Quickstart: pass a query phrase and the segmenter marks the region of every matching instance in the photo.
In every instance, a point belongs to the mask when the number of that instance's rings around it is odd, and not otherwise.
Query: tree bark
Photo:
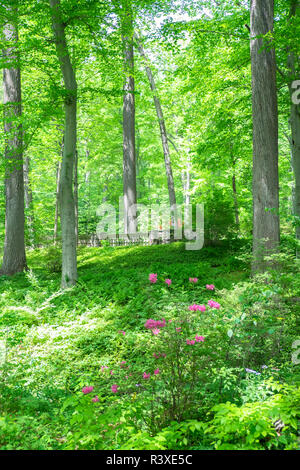
[[[154,102],[160,130],[162,144],[164,156],[165,166],[167,179],[169,199],[170,205],[172,208],[176,203],[176,199],[173,175],[167,134],[165,121],[161,104],[158,94],[158,92],[155,81],[153,76],[152,71],[149,65],[149,61],[145,53],[141,39],[135,34],[136,44],[137,42],[138,49],[145,62],[145,68],[153,95]]]
[[[279,216],[279,192],[278,169],[278,112],[276,78],[276,61],[274,47],[261,36],[273,31],[274,15],[274,0],[251,0],[251,55],[252,77],[252,103],[253,125],[253,253],[254,259],[252,268],[253,272],[264,271],[267,267],[265,256],[273,253],[277,250],[280,239]]]
[[[34,248],[35,244],[34,220],[33,202],[33,198],[31,186],[30,181],[30,159],[27,155],[24,160],[23,170],[24,176],[24,190],[25,200],[26,218],[28,231],[29,241],[30,245]]]
[[[124,68],[125,76],[123,90],[124,94],[123,101],[123,181],[124,203],[124,228],[126,234],[136,233],[136,217],[135,213],[129,210],[137,203],[136,176],[136,160],[135,137],[135,98],[134,61],[133,26],[133,15],[131,1],[127,0],[122,2],[121,19],[121,25],[124,60]]]
[[[61,17],[60,0],[49,0],[51,9],[52,25],[57,55],[64,83],[65,93],[64,107],[65,115],[64,138],[64,148],[61,168],[60,185],[60,205],[61,221],[62,243],[62,279],[61,284],[62,288],[70,287],[76,283],[77,279],[77,262],[76,245],[75,218],[75,205],[73,189],[74,166],[76,155],[77,127],[77,85],[74,70],[70,58],[65,33],[65,26]]]
[[[55,212],[54,231],[53,237],[54,241],[54,245],[57,245],[58,239],[58,232],[59,212],[59,205],[60,207],[59,198],[60,179],[61,171],[61,162],[58,162],[56,168],[56,199]]]
[[[75,231],[76,241],[76,245],[78,245],[78,153],[76,150],[75,154],[74,173],[74,194],[75,214]]]
[[[21,120],[22,115],[21,96],[21,77],[19,61],[18,44],[17,9],[12,7],[5,7],[9,18],[5,24],[3,30],[3,38],[7,46],[3,51],[3,56],[5,60],[5,67],[3,71],[3,93],[4,115],[5,151],[5,162],[6,166],[5,181],[6,212],[5,217],[5,239],[3,261],[1,270],[1,274],[10,275],[23,271],[26,265],[24,225],[25,226],[24,203],[23,147],[23,134]]]
[[[289,83],[290,99],[291,106],[290,109],[290,123],[291,133],[290,144],[292,160],[291,162],[293,170],[295,184],[293,190],[293,211],[296,221],[296,239],[300,241],[300,105],[293,102],[293,96],[294,90],[292,86],[294,80],[299,79],[297,76],[296,65],[298,62],[295,52],[291,51],[288,56]],[[297,17],[299,18],[300,14],[300,4],[298,0],[292,0],[291,3],[290,14],[290,18]],[[297,249],[297,257],[299,257],[300,255],[299,251]]]

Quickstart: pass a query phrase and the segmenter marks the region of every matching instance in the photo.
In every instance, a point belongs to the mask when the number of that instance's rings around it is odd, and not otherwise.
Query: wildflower
[[[156,328],[156,321],[152,319],[148,319],[144,325],[146,329],[151,329]]]
[[[176,330],[178,332],[182,331],[181,330],[181,327],[177,327]]]
[[[93,386],[85,386],[87,387],[83,387],[82,392],[84,394],[88,394],[92,392],[94,388]]]
[[[106,366],[101,366],[101,370],[102,372],[106,369],[108,369],[108,366],[104,365]]]
[[[261,373],[254,370],[248,369],[246,367],[245,371],[248,373],[252,373],[256,375],[261,375]]]
[[[161,330],[156,328],[152,330],[152,332],[154,335],[158,335],[160,331]]]
[[[122,330],[120,330],[119,333],[121,333],[124,337],[126,333],[126,332]]]
[[[195,340],[191,340],[187,339],[186,342],[188,345],[194,345],[195,344]]]
[[[156,327],[163,328],[161,327],[165,327],[166,323],[166,320],[164,319],[163,318],[161,322],[160,320],[156,321]]]
[[[149,274],[149,279],[150,283],[156,283],[157,281],[157,274],[153,273]]]
[[[92,397],[92,402],[94,402],[95,403],[100,401],[98,396],[96,395],[93,399]]]
[[[191,278],[190,276],[189,281],[192,283],[197,283],[198,282],[198,278]]]
[[[155,371],[154,369],[154,375],[158,375],[160,372],[159,368],[158,367]]]
[[[145,371],[143,374],[143,378],[145,379],[149,379],[150,377],[150,372],[148,375]]]
[[[204,342],[204,337],[202,336],[196,335],[195,337],[195,341],[198,342]]]
[[[210,300],[209,299],[208,304],[211,308],[215,308],[218,309],[220,308],[220,304],[219,303],[212,300]]]
[[[261,368],[263,369],[267,369],[269,367],[266,365],[262,365]]]
[[[160,359],[160,352],[159,354],[153,353],[154,358],[158,359],[159,357]]]
[[[165,279],[165,283],[169,286],[170,286],[172,282],[171,279]]]
[[[207,290],[211,290],[211,291],[215,289],[215,286],[212,284],[207,284],[206,287]]]
[[[118,386],[117,385],[113,385],[111,386],[111,390],[113,393],[117,393],[118,389]]]
[[[204,312],[206,309],[207,308],[203,305],[201,305],[193,304],[188,307],[190,311],[200,311]]]
[[[114,375],[114,373],[111,369],[110,374],[113,375]]]

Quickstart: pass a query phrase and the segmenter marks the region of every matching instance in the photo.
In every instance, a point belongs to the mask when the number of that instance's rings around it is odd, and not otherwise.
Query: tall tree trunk
[[[53,237],[54,243],[54,245],[56,245],[58,241],[58,232],[59,212],[59,205],[60,207],[59,199],[60,201],[59,193],[60,183],[61,167],[61,163],[60,160],[57,164],[56,169],[56,197],[55,212],[54,231]]]
[[[274,48],[260,36],[273,31],[274,15],[274,0],[251,0],[251,54],[252,76],[252,103],[253,125],[253,254],[254,258],[253,267],[253,272],[266,270],[267,264],[264,256],[275,252],[278,247],[280,239],[279,216],[279,192],[278,169],[278,113],[276,79],[276,62]]]
[[[77,149],[75,153],[74,173],[74,194],[75,214],[75,231],[76,241],[76,245],[78,245],[78,154]]]
[[[60,187],[60,206],[61,220],[62,242],[62,279],[61,284],[62,288],[66,288],[75,284],[77,280],[77,264],[76,243],[75,220],[75,206],[73,190],[73,186],[74,164],[76,156],[77,126],[77,85],[74,70],[70,58],[65,35],[65,26],[61,17],[60,0],[49,0],[51,10],[52,22],[56,51],[62,74],[65,90],[65,97],[64,106],[65,116],[64,139],[64,148],[61,168]]]
[[[290,79],[289,82],[290,100],[291,104],[290,115],[290,123],[291,133],[290,144],[292,160],[292,165],[294,176],[295,185],[293,191],[293,212],[296,219],[296,239],[300,241],[300,105],[295,103],[293,100],[293,96],[294,90],[292,86],[294,80],[298,79],[297,74],[296,65],[298,62],[295,52],[291,51],[288,57],[288,67]],[[290,18],[296,17],[300,18],[300,4],[299,0],[291,0]],[[299,257],[300,253],[297,251],[297,257]]]
[[[28,232],[30,246],[35,247],[34,217],[33,204],[33,198],[31,186],[30,181],[30,159],[28,155],[24,159],[23,171],[24,173],[24,187],[25,201],[26,217]]]
[[[136,218],[135,213],[130,211],[130,208],[137,203],[136,176],[136,160],[135,137],[135,98],[134,61],[133,32],[133,16],[131,0],[124,0],[122,3],[121,18],[121,24],[124,59],[124,68],[125,76],[123,90],[124,94],[123,101],[123,180],[124,202],[124,228],[126,234],[136,233]]]
[[[145,53],[141,39],[136,35],[135,36],[136,42],[141,56],[142,56],[145,62],[145,67],[148,78],[153,96],[156,112],[159,124],[164,157],[168,188],[170,207],[174,206],[176,203],[176,199],[173,175],[167,134],[165,121],[155,81],[153,76],[152,71],[149,65],[149,61]]]
[[[18,272],[22,272],[26,266],[24,227],[25,223],[24,208],[24,186],[23,163],[23,136],[21,120],[22,113],[21,100],[21,76],[19,63],[18,44],[17,9],[12,7],[5,7],[9,18],[5,24],[3,30],[3,38],[7,46],[3,51],[3,56],[5,60],[5,67],[3,71],[3,93],[4,115],[4,131],[6,140],[5,151],[6,168],[5,181],[6,212],[5,219],[5,239],[3,261],[1,274],[12,275]]]

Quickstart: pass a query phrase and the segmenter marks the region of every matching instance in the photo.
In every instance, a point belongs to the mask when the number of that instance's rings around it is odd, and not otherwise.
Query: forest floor
[[[79,397],[82,386],[98,384],[97,394],[106,396],[117,379],[107,376],[108,388],[102,394],[104,368],[114,371],[123,361],[136,363],[143,359],[149,340],[144,325],[149,318],[165,318],[170,322],[176,320],[178,311],[186,310],[190,304],[206,304],[212,298],[221,304],[221,308],[197,323],[203,330],[198,332],[209,337],[220,317],[221,331],[211,335],[221,365],[230,369],[228,383],[236,383],[233,368],[260,366],[267,363],[274,371],[271,376],[288,383],[293,383],[289,354],[285,343],[280,345],[280,352],[273,350],[282,334],[282,318],[285,314],[282,310],[278,321],[267,328],[275,328],[274,332],[255,333],[256,343],[254,353],[247,351],[249,362],[236,362],[243,354],[239,348],[244,341],[242,336],[232,357],[219,351],[221,340],[229,344],[241,311],[250,305],[249,296],[245,301],[245,286],[249,295],[258,296],[249,282],[249,264],[241,254],[245,246],[228,243],[221,247],[210,247],[197,251],[186,251],[183,243],[150,247],[80,248],[78,252],[79,281],[77,286],[66,291],[60,291],[60,272],[55,273],[56,261],[54,254],[46,250],[35,250],[28,254],[29,271],[11,278],[1,277],[0,282],[0,340],[6,344],[6,360],[2,366],[0,390],[0,449],[47,449],[80,448],[81,441],[84,448],[102,448],[94,436],[92,442],[76,439],[76,430],[81,428],[79,399],[72,402],[72,396]],[[290,333],[294,329],[297,315],[294,306],[284,299],[286,315],[293,311],[288,328]],[[249,391],[253,384],[247,376],[247,387],[243,389],[247,397],[239,403],[259,401],[260,397]],[[104,448],[121,448],[124,442],[111,434]],[[235,392],[230,385],[222,393],[222,401],[226,402]],[[211,402],[205,402],[204,410],[209,410],[216,401],[216,394],[213,388]],[[148,278],[150,273],[158,273],[158,284],[150,284]],[[270,286],[264,288],[263,301],[270,296]],[[207,290],[205,284],[215,284],[215,292]],[[167,277],[173,281],[169,287],[164,281]],[[198,283],[189,282],[190,277],[197,277]],[[213,364],[205,364],[204,368],[211,369]],[[261,349],[267,343],[265,356]],[[260,380],[258,374],[253,376],[253,380]],[[224,308],[228,312],[224,321]],[[278,293],[278,282],[274,288]],[[242,307],[236,306],[240,300]],[[88,409],[86,419],[90,418]],[[107,419],[113,421],[111,415]]]

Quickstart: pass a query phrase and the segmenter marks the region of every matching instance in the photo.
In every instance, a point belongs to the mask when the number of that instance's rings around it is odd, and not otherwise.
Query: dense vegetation
[[[300,0],[103,0],[0,0],[0,68],[4,71],[1,92],[0,187],[0,450],[148,449],[298,450],[300,433],[300,327],[300,90]],[[145,231],[151,234],[133,240],[142,223],[137,211],[151,207],[151,217],[157,204],[170,210],[165,221],[153,216]],[[191,230],[197,238],[202,230],[190,223],[199,205],[204,205],[204,248],[186,249]],[[111,241],[98,231],[106,211],[116,215],[120,224]],[[167,233],[164,244],[155,240],[154,232]],[[183,240],[176,240],[177,229],[183,229]],[[143,205],[134,212],[135,203]]]

